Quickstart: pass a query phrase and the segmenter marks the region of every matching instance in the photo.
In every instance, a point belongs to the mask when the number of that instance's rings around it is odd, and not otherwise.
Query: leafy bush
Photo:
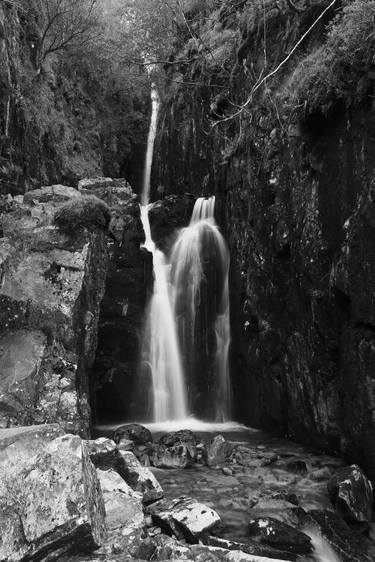
[[[106,203],[95,196],[90,195],[79,197],[73,199],[58,209],[54,217],[54,222],[60,230],[66,233],[71,233],[86,228],[91,231],[97,229],[107,229],[110,219],[110,211]]]
[[[343,101],[348,105],[362,101],[369,92],[375,77],[374,49],[375,45],[375,31],[374,27],[375,13],[375,1],[369,0],[358,0],[346,5],[330,26],[325,44],[299,63],[293,75],[288,89],[290,98],[306,108],[307,112],[319,111],[327,114],[338,100]]]

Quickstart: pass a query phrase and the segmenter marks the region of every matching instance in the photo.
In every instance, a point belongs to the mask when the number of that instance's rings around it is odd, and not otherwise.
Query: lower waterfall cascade
[[[141,218],[146,238],[144,247],[153,253],[154,279],[153,293],[147,310],[142,350],[142,368],[150,373],[152,383],[153,421],[157,423],[185,419],[189,412],[201,414],[195,407],[193,395],[187,403],[191,370],[211,362],[211,381],[205,383],[204,400],[209,400],[210,406],[207,420],[220,422],[227,421],[230,415],[230,391],[228,357],[230,341],[228,277],[229,263],[229,254],[224,240],[214,220],[215,197],[197,199],[189,226],[181,230],[171,251],[170,263],[168,264],[165,256],[155,245],[152,239],[147,206],[141,206]],[[198,321],[205,324],[205,333],[214,334],[214,342],[203,346],[203,351],[198,349],[200,334],[197,329]],[[199,371],[198,378],[205,379]],[[208,299],[207,294],[212,294],[213,298]]]

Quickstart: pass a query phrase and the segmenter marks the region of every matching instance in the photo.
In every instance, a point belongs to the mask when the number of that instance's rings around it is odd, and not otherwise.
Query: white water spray
[[[171,287],[169,283],[169,267],[163,253],[157,249],[152,239],[149,217],[149,199],[151,171],[155,139],[157,130],[157,122],[160,105],[160,100],[155,85],[152,84],[151,94],[152,104],[152,114],[148,140],[142,198],[141,219],[145,235],[144,247],[153,254],[154,281],[153,292],[148,309],[143,344],[142,355],[143,361],[148,367],[151,372],[153,395],[153,417],[155,422],[183,419],[187,418],[187,411],[184,380],[171,301]]]

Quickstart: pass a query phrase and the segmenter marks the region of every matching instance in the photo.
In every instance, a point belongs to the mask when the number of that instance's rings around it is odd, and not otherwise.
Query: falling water
[[[196,201],[189,226],[181,231],[172,250],[171,258],[172,272],[172,282],[175,289],[175,299],[174,304],[185,361],[185,369],[189,374],[189,381],[196,378],[201,401],[206,411],[218,421],[225,421],[229,418],[231,397],[229,378],[228,356],[230,340],[228,275],[229,265],[229,255],[226,244],[214,219],[215,196],[208,199],[200,198]],[[213,365],[211,380],[206,381],[207,388],[202,390],[202,378],[210,378],[207,360],[210,355],[210,332],[215,334]],[[211,410],[207,410],[208,403]]]
[[[311,539],[314,551],[314,562],[342,562],[338,555],[334,551],[330,545],[322,536],[317,529],[311,527],[303,529],[303,532],[308,535]]]
[[[171,287],[169,283],[169,267],[163,253],[157,249],[152,239],[149,217],[149,200],[151,169],[152,165],[154,145],[157,129],[157,122],[160,105],[159,95],[154,84],[152,84],[151,94],[152,104],[152,115],[148,139],[141,210],[141,219],[145,235],[144,247],[152,253],[153,257],[154,280],[153,293],[148,307],[142,352],[143,362],[151,372],[153,395],[153,417],[155,422],[183,419],[187,418],[187,411],[184,380],[171,301]]]

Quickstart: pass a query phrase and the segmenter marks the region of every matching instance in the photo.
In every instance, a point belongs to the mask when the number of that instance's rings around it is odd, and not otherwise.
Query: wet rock
[[[105,513],[103,499],[95,468],[91,462],[85,445],[78,436],[64,435],[50,441],[42,429],[42,434],[35,429],[16,432],[12,429],[7,437],[3,432],[0,443],[2,453],[0,463],[0,535],[2,539],[0,543],[0,559],[13,561],[28,559],[55,558],[68,553],[89,552],[101,545],[106,535]],[[54,433],[54,428],[47,431]]]
[[[150,431],[142,425],[138,424],[127,424],[117,428],[113,435],[113,439],[116,444],[121,444],[122,440],[129,440],[133,441],[137,445],[143,445],[153,441],[152,435]]]
[[[299,473],[303,473],[307,472],[307,466],[305,461],[300,459],[295,459],[285,462],[284,465],[285,469],[290,472]]]
[[[126,481],[132,488],[134,490],[141,493],[144,503],[150,503],[160,499],[164,496],[163,489],[149,468],[141,465],[141,464],[132,452],[123,450],[120,446],[119,453],[123,461],[123,465],[122,474]]]
[[[119,528],[123,529],[125,527],[138,528],[142,526],[144,519],[142,507],[142,495],[134,491],[121,477],[118,473],[111,469],[105,471],[98,469],[98,474],[105,504],[106,518],[109,530],[114,530]]]
[[[287,524],[279,521],[273,518],[260,518],[262,519],[251,520],[249,523],[249,530],[250,536],[262,543],[267,544],[275,548],[297,554],[305,554],[311,552],[312,549],[310,537]]]
[[[295,505],[281,498],[260,498],[252,507],[249,513],[253,519],[262,518],[273,518],[293,526],[298,525],[300,518],[306,513],[300,508],[296,508]]]
[[[182,444],[178,444],[167,448],[165,445],[156,445],[150,456],[151,463],[154,467],[161,468],[188,468],[193,466],[195,462],[195,448],[189,445]]]
[[[352,530],[339,514],[331,511],[321,510],[310,510],[305,519],[305,524],[308,528],[312,525],[319,530],[320,534],[326,539],[339,554],[340,558],[343,562],[373,562],[375,559],[375,550],[373,542],[362,534]]]
[[[162,500],[149,508],[154,523],[159,526],[169,534],[173,534],[178,538],[185,538],[190,544],[198,543],[200,536],[204,533],[212,529],[220,523],[220,517],[214,510],[202,504],[191,498],[185,497],[181,497],[174,500]]]
[[[286,553],[270,547],[270,546],[258,544],[254,541],[254,542],[241,543],[234,541],[224,539],[209,535],[203,537],[203,543],[211,546],[218,547],[232,551],[238,551],[244,553],[262,557],[268,557],[273,559],[277,558],[281,560],[296,561],[296,556],[290,553]]]
[[[368,523],[373,520],[373,510],[374,498],[372,485],[361,470],[357,465],[341,468],[327,483],[328,492],[333,505],[347,522]]]
[[[155,446],[150,456],[150,460],[152,465],[159,468],[185,468],[193,466],[197,457],[198,452],[197,448],[198,440],[194,434],[194,433],[189,430],[180,430],[180,431],[168,433],[162,436],[159,441],[159,444]]]
[[[224,463],[230,456],[232,452],[233,446],[230,442],[226,441],[222,435],[217,435],[207,446],[204,452],[203,456],[205,461],[207,465],[211,467],[220,464]]]
[[[163,445],[167,447],[171,447],[182,444],[191,446],[193,449],[197,445],[198,441],[197,437],[195,435],[192,431],[188,430],[178,430],[180,431],[172,432],[168,433],[162,436],[159,441],[159,444]]]

